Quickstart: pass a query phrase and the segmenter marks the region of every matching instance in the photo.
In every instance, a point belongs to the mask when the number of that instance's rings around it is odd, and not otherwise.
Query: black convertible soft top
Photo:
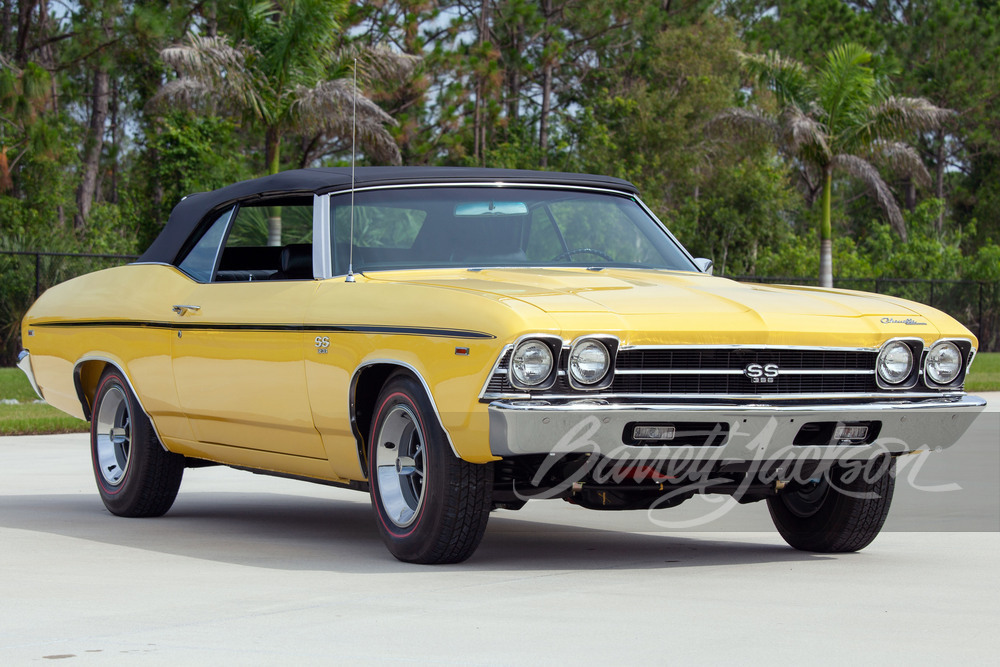
[[[175,206],[163,230],[138,261],[146,262],[175,263],[186,242],[206,216],[236,202],[271,196],[319,194],[347,190],[351,188],[351,168],[313,168],[286,171],[273,175],[241,182],[209,192],[192,194],[184,198]],[[627,181],[607,176],[521,170],[449,167],[361,167],[356,169],[355,182],[357,187],[365,186],[434,183],[533,183],[555,185],[578,185],[607,188],[633,194],[637,194],[637,188]]]

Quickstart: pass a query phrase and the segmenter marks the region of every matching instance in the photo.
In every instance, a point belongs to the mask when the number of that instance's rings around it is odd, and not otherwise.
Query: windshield
[[[583,191],[522,187],[472,186],[368,190],[355,193],[353,217],[353,269],[357,272],[418,268],[466,267],[550,267],[565,266],[646,268],[697,271],[688,256],[654,219],[631,196]],[[351,240],[351,197],[349,193],[331,196],[332,243],[335,275],[346,274]]]

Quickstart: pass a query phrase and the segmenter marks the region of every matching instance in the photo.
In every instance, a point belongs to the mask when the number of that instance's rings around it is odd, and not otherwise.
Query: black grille
[[[612,385],[601,393],[642,395],[646,394],[761,395],[788,394],[870,393],[878,391],[874,373],[877,355],[875,351],[772,349],[768,348],[646,349],[619,350],[616,363],[616,375]],[[523,393],[511,387],[506,377],[510,354],[508,350],[486,388],[487,393]],[[742,372],[749,364],[777,365],[780,374],[768,381],[754,382]],[[560,376],[552,389],[538,394],[588,394],[572,390],[564,376]],[[858,371],[855,373],[797,374],[793,371]],[[660,373],[629,374],[629,370],[664,371]],[[566,355],[564,350],[560,367],[565,369]],[[692,373],[668,372],[680,370],[696,372]],[[712,373],[700,373],[696,371],[716,371]],[[731,371],[723,375],[717,371]]]
[[[635,349],[619,351],[615,368],[622,370],[654,369],[658,370],[675,369],[700,370],[741,370],[750,363],[776,364],[783,370],[875,370],[876,353],[866,351],[840,351],[777,349],[732,349],[682,350]]]
[[[754,383],[744,375],[617,375],[611,387],[611,393],[656,394],[749,394],[754,395],[828,393],[868,393],[876,390],[874,377],[870,375],[791,375],[779,376],[770,383]]]

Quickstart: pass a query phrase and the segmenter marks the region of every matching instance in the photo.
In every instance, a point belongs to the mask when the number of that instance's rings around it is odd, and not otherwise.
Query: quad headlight
[[[553,354],[549,346],[540,340],[529,339],[523,341],[516,346],[512,354],[510,367],[513,381],[524,387],[535,387],[544,383],[551,375],[554,364]]]
[[[914,365],[914,356],[910,346],[901,341],[891,341],[883,347],[878,356],[876,364],[878,376],[881,381],[889,385],[898,385],[910,378]]]
[[[962,354],[957,345],[951,342],[937,342],[928,353],[924,366],[925,377],[935,384],[942,385],[949,385],[957,379],[962,370],[963,359]]]
[[[606,375],[610,367],[611,357],[607,347],[600,341],[593,339],[588,339],[577,343],[572,349],[569,359],[569,372],[573,380],[583,385],[592,385],[601,381]]]

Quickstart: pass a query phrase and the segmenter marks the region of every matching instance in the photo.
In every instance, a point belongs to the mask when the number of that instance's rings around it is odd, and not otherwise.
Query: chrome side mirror
[[[714,263],[711,259],[703,258],[695,258],[694,262],[700,271],[709,275],[712,275],[714,270]]]

